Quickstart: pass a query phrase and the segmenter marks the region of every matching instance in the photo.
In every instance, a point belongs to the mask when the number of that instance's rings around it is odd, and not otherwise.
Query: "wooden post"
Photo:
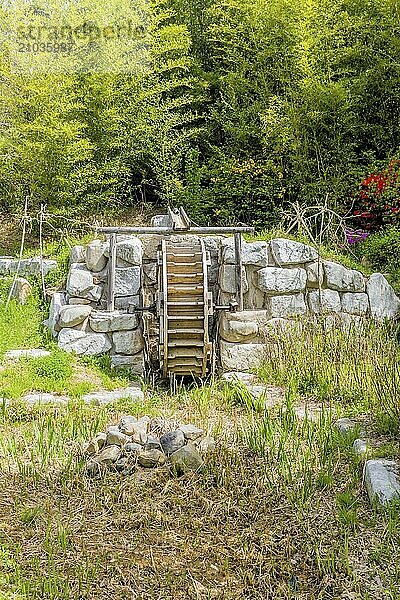
[[[235,260],[235,264],[236,282],[236,298],[238,305],[238,310],[242,312],[244,308],[243,301],[243,296],[242,273],[242,268],[241,245],[241,233],[235,233],[234,236]]]
[[[108,284],[109,288],[108,293],[108,303],[107,307],[108,311],[113,311],[115,303],[115,283],[116,261],[116,233],[112,233],[110,236],[109,260],[108,271]]]

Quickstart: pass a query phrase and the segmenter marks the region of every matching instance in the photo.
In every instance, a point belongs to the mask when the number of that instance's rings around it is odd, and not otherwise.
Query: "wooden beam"
[[[177,231],[169,227],[96,227],[95,230],[97,233],[110,234],[143,234],[170,235],[177,234]],[[188,234],[199,235],[224,234],[247,233],[253,234],[256,230],[252,227],[194,227],[182,232],[186,235]]]
[[[242,312],[244,308],[243,295],[242,265],[241,248],[241,233],[235,233],[234,236],[235,262],[236,284],[236,298],[238,305],[238,310]]]
[[[108,268],[108,296],[107,311],[114,311],[115,303],[115,284],[116,262],[116,234],[112,233],[110,237],[109,259]]]

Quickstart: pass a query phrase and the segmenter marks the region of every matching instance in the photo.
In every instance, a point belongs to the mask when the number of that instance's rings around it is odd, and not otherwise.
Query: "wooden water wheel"
[[[208,288],[207,267],[210,261],[201,238],[193,237],[190,241],[180,242],[162,240],[158,274],[160,333],[159,355],[164,377],[170,374],[204,377],[206,374],[212,345],[209,340],[209,317],[212,312],[212,298]]]

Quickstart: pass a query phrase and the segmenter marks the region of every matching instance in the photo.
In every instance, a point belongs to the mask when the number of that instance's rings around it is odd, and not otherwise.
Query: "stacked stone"
[[[377,273],[368,278],[358,271],[347,268],[334,262],[322,260],[315,248],[293,241],[279,238],[266,242],[244,243],[242,247],[242,275],[245,311],[233,313],[225,312],[221,314],[220,325],[221,340],[220,345],[221,360],[224,370],[247,370],[256,366],[262,359],[268,337],[288,328],[298,326],[298,318],[323,319],[328,325],[338,321],[341,325],[359,324],[368,315],[379,321],[394,318],[400,313],[400,301],[383,275]],[[235,254],[232,240],[227,240],[223,246],[220,276],[221,301],[226,304],[235,299]]]
[[[118,236],[116,250],[117,258],[115,276],[115,310],[107,312],[109,243],[94,239],[87,247],[77,245],[71,249],[70,266],[65,293],[57,293],[53,295],[50,310],[50,316],[47,322],[62,349],[82,355],[95,355],[110,352],[112,366],[126,367],[137,373],[142,373],[144,368],[143,350],[144,342],[141,319],[131,310],[139,305],[141,285],[142,243],[134,236]]]
[[[92,477],[100,477],[106,469],[120,472],[124,475],[129,475],[139,467],[148,468],[160,467],[168,463],[177,474],[182,474],[188,471],[200,471],[203,465],[203,455],[214,450],[215,444],[213,438],[205,435],[203,430],[192,424],[181,425],[177,427],[172,423],[160,418],[151,419],[147,415],[138,419],[130,415],[122,417],[118,425],[109,427],[106,432],[98,433],[86,446],[85,453],[88,458],[86,464],[86,473]]]
[[[6,256],[2,256],[0,259],[0,275],[11,275],[17,272],[21,275],[30,276],[38,276],[43,272],[44,276],[48,275],[50,271],[56,269],[58,263],[54,260],[48,259],[42,259],[39,257],[27,258],[20,261],[14,257]]]

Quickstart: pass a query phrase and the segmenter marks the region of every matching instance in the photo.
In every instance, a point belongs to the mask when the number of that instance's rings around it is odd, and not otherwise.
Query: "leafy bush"
[[[400,294],[400,227],[390,226],[383,230],[369,235],[365,241],[353,245],[352,250],[361,260],[364,259],[373,270],[379,271],[385,273],[398,294]]]
[[[374,231],[381,229],[384,225],[394,225],[400,226],[400,160],[392,160],[389,164],[387,168],[370,174],[362,181],[360,190],[357,196],[355,206],[353,213],[356,222],[362,229]]]

